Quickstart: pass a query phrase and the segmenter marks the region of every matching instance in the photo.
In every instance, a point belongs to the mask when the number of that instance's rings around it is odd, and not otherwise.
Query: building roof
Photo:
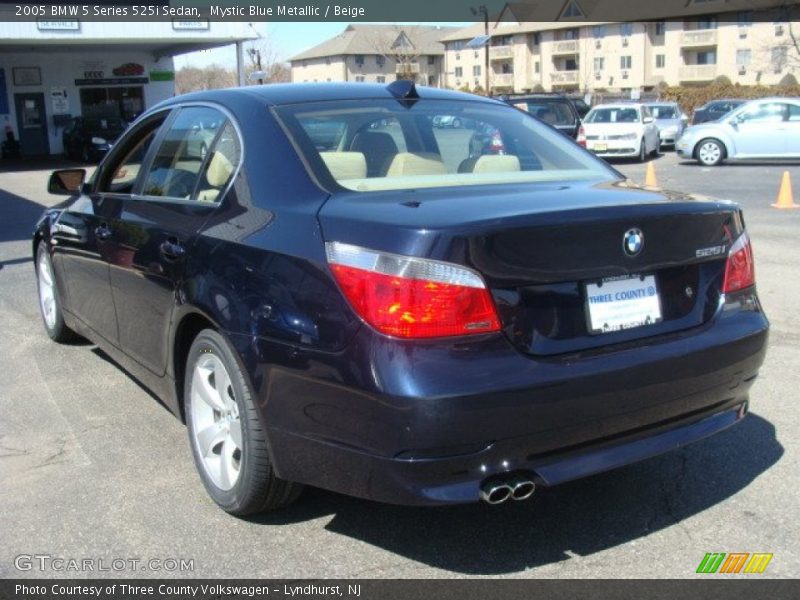
[[[722,1],[670,0],[627,2],[608,0],[563,0],[559,2],[524,2],[506,3],[500,13],[489,17],[489,34],[496,35],[537,32],[628,21],[650,21],[697,17],[702,15],[732,13],[739,11],[754,11],[785,8],[793,3],[783,0],[726,0]],[[484,33],[484,23],[479,22],[440,37],[441,42],[469,40]],[[583,16],[571,17],[562,16],[569,5],[575,5]],[[601,17],[604,21],[591,21],[592,16]]]
[[[290,58],[290,62],[323,57],[362,54],[378,54],[382,52],[389,52],[393,44],[404,35],[420,55],[442,55],[444,50],[440,42],[441,38],[457,28],[449,27],[422,25],[381,25],[351,24],[346,27],[342,33]]]

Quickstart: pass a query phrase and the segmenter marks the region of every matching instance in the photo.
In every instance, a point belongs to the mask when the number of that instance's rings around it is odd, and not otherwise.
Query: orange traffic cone
[[[781,209],[789,209],[800,208],[800,205],[794,203],[791,183],[789,171],[784,171],[779,191],[776,202],[770,205],[773,207]]]
[[[653,162],[648,162],[647,165],[645,179],[645,187],[658,187],[654,164]]]

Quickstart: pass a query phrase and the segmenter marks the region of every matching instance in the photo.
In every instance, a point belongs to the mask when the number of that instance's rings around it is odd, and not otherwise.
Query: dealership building
[[[151,22],[143,23],[56,21],[40,20],[32,22],[0,22],[0,124],[4,141],[11,133],[18,142],[22,157],[62,153],[62,130],[73,117],[120,117],[128,122],[151,106],[175,94],[174,56],[194,51],[236,44],[241,58],[241,43],[259,37],[248,23],[196,21]]]

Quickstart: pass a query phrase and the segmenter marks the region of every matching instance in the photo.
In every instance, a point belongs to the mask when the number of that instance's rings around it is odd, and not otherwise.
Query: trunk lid
[[[732,203],[700,200],[683,194],[643,190],[625,182],[603,183],[553,183],[518,186],[486,186],[396,191],[381,193],[346,193],[334,195],[322,208],[319,215],[325,240],[344,242],[398,254],[427,257],[467,266],[479,272],[492,292],[506,336],[522,352],[538,356],[580,351],[699,326],[710,319],[718,308],[727,250],[743,228],[738,208]],[[587,285],[595,285],[607,278],[623,278],[634,275],[645,277],[648,283],[655,282],[660,302],[660,322],[606,333],[595,333],[590,325]],[[642,250],[632,257],[623,249],[624,235],[634,228],[645,238]]]

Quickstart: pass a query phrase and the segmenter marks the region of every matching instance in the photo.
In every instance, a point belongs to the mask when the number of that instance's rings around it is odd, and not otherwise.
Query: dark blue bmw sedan
[[[389,503],[424,505],[521,500],[546,487],[653,456],[721,431],[746,416],[750,389],[764,358],[769,325],[756,295],[753,256],[741,211],[735,204],[640,188],[555,130],[502,102],[400,82],[389,85],[276,85],[189,94],[155,106],[128,128],[87,182],[83,170],[56,171],[49,188],[70,198],[41,217],[32,239],[42,316],[48,335],[59,343],[79,334],[96,343],[185,420],[196,465],[208,493],[224,510],[239,515],[278,508],[296,499],[303,483]],[[460,127],[437,127],[444,119]]]

